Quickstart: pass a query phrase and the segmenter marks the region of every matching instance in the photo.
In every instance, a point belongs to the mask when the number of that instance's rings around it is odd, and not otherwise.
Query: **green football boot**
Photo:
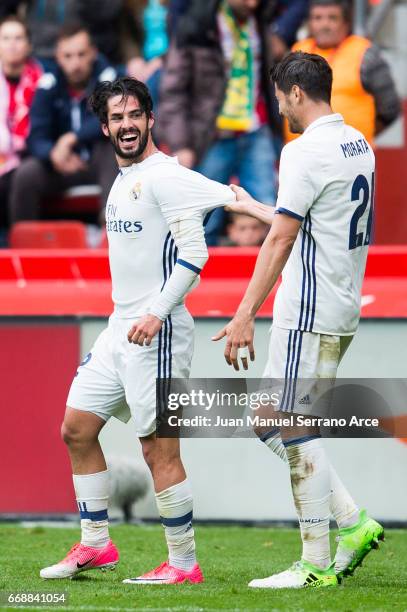
[[[384,529],[378,522],[373,519],[368,517],[365,510],[361,510],[359,516],[359,521],[351,527],[340,529],[339,534],[336,539],[338,545],[334,561],[336,575],[340,578],[352,575],[355,569],[362,564],[363,560],[370,551],[379,547],[379,541],[384,541]]]
[[[263,588],[278,589],[289,588],[293,589],[306,588],[318,588],[339,585],[340,579],[336,576],[333,563],[325,570],[318,568],[304,560],[301,560],[296,562],[287,570],[262,579],[255,579],[250,582],[248,586],[254,588]]]

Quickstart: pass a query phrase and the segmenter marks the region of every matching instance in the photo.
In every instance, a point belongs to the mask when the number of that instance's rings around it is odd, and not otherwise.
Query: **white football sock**
[[[359,519],[359,509],[351,496],[345,487],[331,464],[330,469],[331,487],[330,510],[337,523],[339,528],[351,527],[357,523]]]
[[[359,509],[358,507],[338,476],[333,466],[329,463],[330,471],[331,492],[330,501],[330,511],[337,523],[339,528],[351,527],[359,521]],[[285,462],[288,463],[287,453],[278,430],[273,431],[261,437],[261,439],[269,449]]]
[[[97,548],[102,548],[109,542],[108,521],[108,508],[109,486],[108,469],[99,473],[84,475],[73,475],[73,480],[77,503],[81,519],[81,544]]]
[[[169,565],[188,571],[196,564],[194,532],[192,525],[192,517],[193,503],[192,492],[187,479],[182,482],[172,486],[156,494],[156,500],[160,518],[165,530],[165,534],[169,552]]]
[[[299,518],[303,548],[302,558],[319,568],[326,569],[330,564],[329,520],[330,516],[329,504],[330,496],[330,476],[329,465],[320,438],[307,437],[304,441],[286,441],[285,446],[290,467],[292,490],[297,513]]]

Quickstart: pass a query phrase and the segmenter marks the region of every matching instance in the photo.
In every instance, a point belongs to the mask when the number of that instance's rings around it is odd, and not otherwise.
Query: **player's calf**
[[[193,503],[192,492],[180,458],[178,439],[167,439],[151,436],[147,438],[141,438],[144,457],[152,473],[156,494],[157,507],[164,530],[168,548],[168,561],[146,574],[124,581],[133,584],[170,584],[184,582],[198,583],[203,580],[202,573],[196,561],[194,530],[192,525],[193,515]]]
[[[72,577],[81,572],[91,569],[103,569],[114,568],[119,559],[117,549],[110,541],[108,519],[109,477],[103,453],[98,440],[99,433],[105,423],[103,419],[88,411],[72,408],[68,406],[66,410],[65,416],[61,431],[62,438],[68,448],[73,472],[73,482],[81,523],[81,541],[72,548],[64,559],[55,565],[43,569],[40,573],[41,577],[51,579]]]

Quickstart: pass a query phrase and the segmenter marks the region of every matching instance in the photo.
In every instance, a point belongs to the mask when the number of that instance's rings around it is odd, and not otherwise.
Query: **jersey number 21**
[[[375,174],[373,171],[370,186],[367,178],[363,175],[358,175],[352,186],[351,197],[351,202],[359,202],[361,197],[362,201],[356,208],[352,216],[350,225],[349,242],[349,250],[370,244],[372,227],[374,196]],[[365,235],[362,231],[358,231],[358,224],[365,212],[369,204],[369,209]]]

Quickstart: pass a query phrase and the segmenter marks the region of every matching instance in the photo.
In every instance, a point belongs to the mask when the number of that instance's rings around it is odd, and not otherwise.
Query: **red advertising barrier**
[[[0,250],[0,316],[21,315],[73,315],[108,316],[112,310],[110,276],[106,250],[87,250]],[[193,315],[198,317],[231,316],[235,311],[243,294],[254,267],[258,248],[210,248],[210,258],[203,272],[200,285],[188,298],[188,305]],[[367,270],[363,288],[362,317],[407,317],[407,246],[372,246],[369,251]],[[275,290],[262,307],[259,316],[271,316]]]
[[[376,244],[398,244],[406,242],[407,230],[407,210],[406,201],[407,179],[406,171],[407,163],[407,99],[402,102],[403,121],[402,126],[402,146],[393,146],[379,147],[375,148],[376,162],[375,216],[374,240]]]
[[[2,382],[1,401],[1,447],[0,480],[2,484],[0,492],[0,513],[63,513],[75,511],[70,464],[66,450],[60,438],[60,428],[64,413],[67,391],[76,369],[80,352],[79,339],[80,325],[60,322],[52,323],[30,322],[0,324],[0,369]]]

